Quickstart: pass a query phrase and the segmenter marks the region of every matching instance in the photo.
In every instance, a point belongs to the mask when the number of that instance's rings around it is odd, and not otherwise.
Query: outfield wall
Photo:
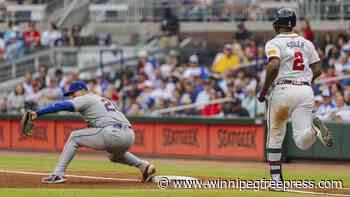
[[[146,155],[161,157],[205,158],[206,159],[255,160],[264,161],[265,134],[264,127],[262,124],[255,124],[254,120],[246,119],[239,120],[227,119],[179,118],[130,118],[135,132],[135,143],[130,152]],[[72,131],[86,127],[85,123],[77,116],[47,116],[39,120],[35,121],[35,126],[33,130],[33,136],[27,137],[21,135],[19,121],[20,116],[0,116],[0,149],[27,150],[50,151],[58,151],[62,150],[65,143]],[[82,151],[91,151],[91,150],[83,148]]]
[[[130,118],[135,134],[135,144],[130,150],[135,153],[148,156],[165,157],[206,159],[241,160],[246,160],[265,161],[265,141],[266,134],[264,125],[260,122],[253,119],[180,118],[180,117],[153,118],[137,117]],[[44,151],[61,151],[71,132],[78,129],[85,128],[86,124],[81,120],[79,116],[68,116],[56,115],[46,116],[35,122],[35,126],[33,130],[33,136],[27,137],[21,135],[19,121],[20,116],[8,115],[0,115],[0,149]],[[307,151],[299,150],[295,144],[292,135],[292,128],[290,124],[288,126],[288,133],[284,144],[285,160],[298,159],[323,159],[350,160],[350,124],[341,124],[329,123],[328,126],[333,131],[335,139],[335,146],[332,148],[323,147],[318,141]],[[91,149],[83,148],[80,151],[92,151]]]

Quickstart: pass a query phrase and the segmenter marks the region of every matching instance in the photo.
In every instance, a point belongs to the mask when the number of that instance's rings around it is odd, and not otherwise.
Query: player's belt
[[[113,126],[113,127],[121,129],[126,128],[132,129],[130,128],[133,128],[129,125],[127,125],[119,123],[115,123]]]
[[[274,84],[277,85],[283,85],[287,84],[292,85],[301,86],[305,85],[310,86],[310,83],[309,82],[301,81],[285,80],[282,80],[278,81]]]

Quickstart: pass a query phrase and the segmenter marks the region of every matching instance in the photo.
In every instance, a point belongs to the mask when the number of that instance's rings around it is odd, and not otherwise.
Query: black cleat
[[[322,144],[327,147],[332,147],[334,143],[333,142],[333,138],[330,131],[321,120],[317,117],[316,116],[313,120],[312,128],[317,132],[317,136]]]
[[[50,184],[56,184],[63,183],[67,180],[62,176],[56,175],[51,175],[47,177],[44,177],[41,181],[41,183]]]
[[[154,177],[154,175],[156,172],[155,166],[152,164],[148,164],[144,169],[142,172],[142,182],[151,182],[153,177]]]

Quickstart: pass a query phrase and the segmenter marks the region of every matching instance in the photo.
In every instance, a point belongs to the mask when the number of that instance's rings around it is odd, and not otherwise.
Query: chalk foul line
[[[94,176],[74,175],[68,174],[69,175],[65,175],[65,177],[79,178],[84,179],[104,180],[120,181],[129,182],[141,182],[139,181],[141,180],[137,179],[117,178]],[[8,170],[0,169],[0,173],[17,174],[31,175],[40,176],[47,176],[51,174],[49,173],[44,173],[36,172],[24,171],[12,170]]]
[[[324,195],[331,196],[346,197],[344,196],[349,197],[350,195],[348,194],[339,194],[335,193],[319,192],[308,191],[296,190],[292,190],[288,189],[287,191],[286,189],[286,192],[295,193],[307,194],[316,195]],[[350,189],[348,188],[342,188],[345,189]]]

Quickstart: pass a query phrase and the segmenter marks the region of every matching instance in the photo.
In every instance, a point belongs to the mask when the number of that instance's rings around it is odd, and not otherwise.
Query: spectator
[[[49,81],[48,86],[40,91],[39,94],[40,94],[40,98],[38,102],[37,102],[39,106],[44,106],[55,102],[59,100],[63,97],[63,93],[61,88],[59,86],[59,82],[58,80],[54,78],[50,78]]]
[[[154,67],[151,62],[150,62],[148,58],[148,54],[147,51],[140,51],[138,54],[139,59],[138,62],[138,73],[145,73],[147,75],[148,79],[153,80],[155,79],[154,71]]]
[[[223,108],[223,112],[225,116],[234,117],[249,117],[249,112],[244,108],[242,106],[238,96],[237,89],[236,85],[232,82],[228,83],[228,90],[225,97],[232,98],[232,100],[233,101],[224,103]]]
[[[24,89],[22,85],[23,84],[18,84],[15,88],[15,90],[9,94],[7,101],[7,106],[8,112],[13,113],[19,113],[23,112],[25,105],[25,100]]]
[[[137,103],[139,103],[142,109],[146,111],[152,108],[154,104],[155,101],[153,97],[152,98],[152,93],[154,89],[154,84],[150,81],[149,80],[145,82],[143,91],[140,94],[137,98]]]
[[[337,60],[340,56],[340,51],[338,47],[334,46],[332,46],[334,47],[330,49],[328,55],[326,52],[326,67],[329,67],[334,66],[337,61]]]
[[[39,47],[40,45],[41,36],[40,32],[36,29],[36,26],[34,22],[30,22],[29,24],[28,22],[28,29],[24,32],[23,36],[25,45],[27,49],[28,50],[32,50]]]
[[[24,50],[23,41],[20,39],[22,39],[21,34],[17,25],[11,21],[9,21],[8,24],[8,28],[5,32],[4,34],[5,48],[5,59],[12,60],[15,58],[17,58],[23,56]]]
[[[241,106],[241,102],[237,99],[234,99],[233,101],[225,103],[223,106],[223,112],[226,117],[249,117],[249,113],[246,109]]]
[[[0,60],[4,59],[5,57],[5,42],[3,38],[3,34],[1,32],[0,37]]]
[[[319,111],[319,110],[321,106],[323,103],[323,97],[319,95],[318,95],[314,97],[314,107],[313,111],[315,115],[316,113],[316,116],[318,116],[323,112]]]
[[[256,60],[256,59],[258,55],[258,48],[255,41],[256,40],[250,39],[248,40],[247,41],[247,45],[245,51],[245,55],[248,62],[252,62],[252,61]]]
[[[345,73],[350,73],[350,63],[349,61],[350,53],[346,53],[342,55],[341,55],[339,59],[336,61],[334,65],[335,69],[336,75],[343,75]]]
[[[42,65],[39,65],[38,69],[38,73],[37,80],[38,80],[40,85],[41,85],[40,89],[45,88],[46,86],[46,78],[48,75],[48,67],[46,65],[40,64]]]
[[[210,97],[212,89],[212,85],[210,81],[205,81],[204,86],[204,88],[198,95],[195,102],[197,106],[197,108],[198,110],[202,110],[207,103],[209,102],[211,97]]]
[[[342,94],[338,93],[335,97],[336,108],[335,106],[336,112],[332,112],[330,116],[330,119],[338,122],[350,122],[350,111],[344,100],[344,98]]]
[[[243,45],[247,39],[248,39],[252,37],[252,33],[247,30],[244,23],[239,23],[237,26],[237,31],[234,35],[234,39],[240,41],[240,44]]]
[[[38,106],[39,102],[42,97],[40,89],[41,86],[38,80],[32,80],[32,92],[28,93],[26,93],[25,97],[25,101],[26,109],[36,110]]]
[[[239,60],[238,56],[234,53],[233,54],[232,46],[231,44],[227,44],[224,46],[223,53],[221,53],[217,54],[213,63],[212,70],[217,73],[221,74],[230,70],[234,70],[238,68],[239,66]]]
[[[160,66],[161,75],[164,77],[169,77],[173,74],[172,73],[178,65],[179,63],[178,57],[178,53],[176,51],[172,50],[171,50],[168,55],[167,60],[166,58],[166,63]]]
[[[204,80],[208,80],[210,73],[208,69],[204,66],[203,65],[199,65],[199,60],[197,55],[191,55],[189,58],[189,63],[187,64],[188,66],[184,71],[184,75],[183,73],[184,78],[192,80],[195,77],[199,77]]]
[[[349,105],[350,105],[350,86],[348,85],[349,86],[345,86],[344,91],[344,99],[346,104]]]
[[[217,103],[213,104],[208,104],[203,107],[201,111],[201,115],[204,116],[222,116],[223,114],[221,112],[221,104]],[[209,95],[209,101],[213,100],[218,99],[220,98],[219,93],[214,90],[210,90]]]
[[[33,93],[33,88],[32,84],[33,82],[32,73],[29,71],[28,70],[25,74],[24,79],[24,83],[23,81],[22,85],[24,89],[25,94],[28,95]]]
[[[188,80],[183,82],[184,88],[184,89],[179,101],[180,101],[180,105],[185,105],[194,103],[196,101],[197,95],[195,91],[194,86],[192,82]]]
[[[167,84],[165,80],[159,80],[160,84],[157,86],[155,88],[152,92],[151,94],[152,98],[154,98],[156,100],[161,99],[165,101],[170,100],[172,97],[171,93],[168,91],[166,91],[167,85]]]
[[[332,100],[332,96],[330,91],[328,90],[330,89],[326,89],[322,91],[322,96],[323,102],[319,108],[318,107],[317,116],[322,120],[328,120],[329,118],[330,112],[335,109],[335,106]]]
[[[160,21],[160,26],[162,34],[161,39],[161,46],[164,48],[177,46],[179,37],[180,27],[179,21],[176,15],[174,14],[173,13],[169,5],[165,4],[164,12],[162,17]]]
[[[6,2],[5,0],[0,0],[0,21],[3,21],[1,22],[5,21],[7,15],[7,11]]]
[[[98,44],[101,46],[107,46],[111,45],[112,41],[112,35],[109,33],[98,33],[97,37],[98,41]],[[74,32],[72,31],[70,34],[70,42],[71,44],[75,44],[78,40],[79,41],[81,40],[79,39],[78,38],[74,36]]]
[[[242,100],[242,107],[246,109],[249,113],[249,115],[251,118],[260,117],[264,117],[265,113],[265,104],[260,102],[258,102],[256,92],[256,87],[252,85],[249,85],[247,88],[246,92],[247,96]]]
[[[187,79],[191,80],[196,76],[200,76],[201,72],[201,70],[198,64],[199,64],[198,56],[194,54],[189,57],[189,61],[187,65],[188,65],[186,69],[184,70],[183,77]]]
[[[135,103],[134,103],[129,107],[131,108],[127,109],[126,114],[128,116],[140,116],[144,115],[144,114],[141,109],[140,105],[139,105]]]
[[[61,38],[62,40],[62,34],[59,32],[57,27],[56,24],[52,23],[49,23],[48,28],[48,30],[44,32],[41,39],[41,43],[43,46],[50,47],[57,46],[58,43],[56,42],[59,41]]]
[[[117,102],[119,100],[119,96],[117,91],[116,90],[114,86],[110,85],[109,85],[105,92],[104,96],[108,98],[112,101]]]
[[[70,46],[80,46],[81,44],[81,39],[80,35],[81,31],[81,26],[76,24],[72,26],[70,36]],[[105,41],[104,45],[109,46],[111,42],[111,37],[109,33]]]
[[[108,82],[104,77],[102,72],[98,72],[96,75],[95,80],[93,82],[94,86],[95,87],[91,88],[93,92],[99,95],[104,95],[110,84]]]
[[[312,31],[310,23],[308,19],[305,19],[304,23],[305,21],[305,23],[303,27],[302,26],[302,30],[304,38],[305,38],[310,41],[313,42],[314,40],[314,36],[315,38],[313,30]]]

